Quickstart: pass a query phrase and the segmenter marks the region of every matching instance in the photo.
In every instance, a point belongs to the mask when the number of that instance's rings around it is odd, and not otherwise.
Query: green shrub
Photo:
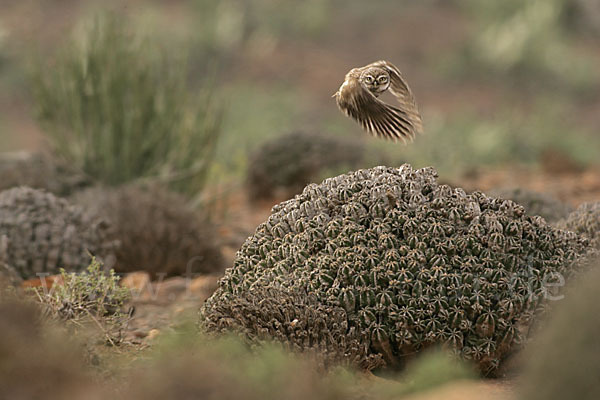
[[[37,273],[56,274],[62,268],[71,271],[83,270],[89,264],[89,253],[110,261],[118,244],[108,238],[106,222],[96,218],[80,207],[72,205],[67,201],[46,192],[25,187],[19,187],[0,192],[0,263],[4,262],[15,269],[25,279],[35,277]]]
[[[97,218],[109,222],[107,234],[111,239],[119,242],[121,246],[115,251],[116,259],[115,270],[119,272],[129,272],[143,269],[154,275],[179,275],[222,271],[224,262],[216,238],[216,228],[208,219],[189,207],[185,198],[178,194],[169,191],[158,185],[146,187],[130,184],[115,188],[99,187],[80,192],[72,198],[73,202],[80,205]]]
[[[309,357],[298,356],[285,351],[276,343],[271,343],[250,347],[233,337],[216,339],[199,335],[188,327],[179,328],[172,334],[167,334],[155,344],[150,358],[142,361],[138,367],[132,368],[132,373],[124,377],[131,385],[122,394],[125,399],[204,398],[209,393],[220,399],[348,399],[375,400],[398,399],[407,394],[427,390],[453,380],[470,378],[475,374],[463,363],[441,352],[430,352],[410,363],[405,373],[390,380],[376,379],[349,369],[335,368],[324,371]]]
[[[95,329],[99,329],[102,336],[107,342],[113,345],[119,344],[122,339],[123,331],[129,319],[129,315],[123,312],[124,303],[132,296],[129,289],[118,286],[119,277],[111,269],[107,274],[101,264],[94,257],[85,272],[77,273],[67,273],[62,269],[61,274],[61,282],[57,282],[50,288],[44,286],[34,289],[40,302],[43,306],[44,315],[53,319],[70,323],[76,330],[83,325],[88,325]]]
[[[520,398],[524,400],[551,400],[568,399],[591,400],[600,398],[600,337],[598,333],[600,329],[600,303],[597,298],[600,285],[600,268],[595,268],[579,280],[566,291],[565,298],[558,306],[555,313],[549,315],[550,318],[545,328],[536,339],[526,357],[526,367],[521,382]]]
[[[380,397],[391,398],[400,398],[408,394],[427,391],[454,381],[461,380],[475,379],[478,376],[476,370],[470,365],[449,353],[440,349],[433,349],[424,352],[418,356],[407,365],[406,371],[397,377],[401,381],[401,385],[388,383],[375,388]]]
[[[510,0],[499,2],[483,2],[475,0],[462,0],[463,4],[469,12],[481,33],[467,43],[467,54],[462,57],[492,72],[505,77],[526,76],[528,81],[540,79],[553,87],[562,86],[587,91],[597,83],[600,76],[597,72],[593,59],[582,55],[571,47],[570,36],[565,28],[570,0],[532,0],[528,1]],[[473,66],[467,70],[473,71]]]
[[[91,177],[107,184],[115,185],[141,178],[154,178],[166,181],[175,189],[194,194],[202,188],[220,126],[220,111],[206,80],[198,95],[192,95],[188,89],[185,62],[177,53],[154,46],[152,41],[129,31],[127,21],[108,14],[96,18],[80,40],[74,39],[65,46],[50,66],[47,60],[40,61],[32,73],[32,81],[38,120],[47,133],[56,152]]]
[[[485,119],[471,112],[462,113],[458,112],[451,115],[432,115],[428,120],[426,135],[421,135],[411,146],[394,148],[384,143],[376,142],[372,144],[396,158],[418,165],[432,164],[447,177],[451,175],[459,176],[465,172],[485,166],[504,166],[509,163],[530,166],[538,165],[545,152],[554,150],[560,152],[578,164],[585,165],[593,165],[600,150],[600,136],[592,130],[582,129],[580,121],[574,120],[575,111],[572,107],[561,102],[543,100],[532,105],[533,110],[524,113],[512,107],[500,108],[491,119]]]
[[[293,345],[295,336],[310,335],[303,329],[296,333],[297,321],[303,317],[281,306],[279,318],[272,318],[276,311],[248,314],[222,312],[252,292],[274,288],[280,291],[315,296],[318,304],[346,313],[348,330],[368,339],[369,346],[360,348],[364,359],[371,354],[380,354],[391,367],[401,367],[408,357],[431,345],[442,344],[468,360],[473,360],[485,373],[490,373],[525,339],[524,330],[544,308],[547,286],[559,274],[568,279],[587,252],[593,252],[582,238],[571,232],[558,230],[546,224],[542,218],[526,216],[523,207],[511,201],[491,198],[477,192],[472,194],[437,183],[433,168],[415,170],[405,165],[399,168],[380,167],[353,172],[307,186],[301,194],[274,207],[272,214],[242,246],[231,269],[227,270],[218,290],[204,304],[200,318],[205,326],[218,328],[228,324],[248,335],[270,334],[261,327],[272,320],[277,330]]]
[[[187,399],[212,397],[218,399],[339,399],[354,398],[352,392],[355,382],[345,385],[333,378],[328,378],[309,361],[294,357],[275,346],[264,346],[252,350],[240,342],[231,338],[216,340],[184,340],[178,337],[178,342],[161,351],[151,359],[133,369],[131,374],[125,378],[130,384],[128,390],[123,392],[123,399],[153,399],[174,398]],[[177,336],[183,335],[179,331]]]

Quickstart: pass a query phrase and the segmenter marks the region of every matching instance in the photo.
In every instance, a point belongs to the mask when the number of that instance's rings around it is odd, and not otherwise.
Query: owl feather
[[[333,96],[339,108],[348,116],[354,119],[369,133],[375,136],[393,140],[401,140],[405,143],[411,141],[417,133],[422,132],[422,121],[413,95],[408,85],[397,68],[392,64],[386,61],[378,61],[363,67],[351,69],[346,75],[344,82]],[[390,91],[399,102],[399,107],[389,105],[377,98],[385,90]]]

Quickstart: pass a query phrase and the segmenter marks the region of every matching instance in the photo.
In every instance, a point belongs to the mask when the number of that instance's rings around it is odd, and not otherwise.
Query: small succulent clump
[[[0,261],[12,267],[25,279],[33,277],[38,273],[57,274],[61,267],[68,271],[78,271],[86,268],[89,262],[89,255],[93,254],[101,258],[110,258],[116,246],[114,242],[107,239],[106,232],[107,227],[104,221],[95,218],[81,208],[73,205],[63,199],[41,190],[19,187],[0,192]]]
[[[379,167],[353,172],[310,185],[299,195],[274,207],[272,214],[241,247],[232,268],[227,270],[218,290],[204,305],[201,315],[205,327],[223,326],[226,318],[231,326],[242,326],[245,333],[269,333],[263,327],[269,323],[284,327],[281,332],[291,332],[292,316],[283,312],[278,319],[271,317],[277,314],[277,298],[270,301],[274,308],[268,312],[246,316],[234,311],[228,315],[223,311],[252,292],[276,290],[313,296],[319,305],[344,309],[348,321],[346,331],[368,339],[362,359],[377,353],[390,365],[400,367],[411,355],[434,344],[445,345],[464,358],[476,362],[484,373],[492,373],[504,358],[525,339],[525,332],[537,313],[543,310],[546,284],[562,277],[569,278],[591,250],[586,241],[574,233],[555,229],[539,217],[526,216],[523,207],[509,200],[495,199],[478,192],[472,194],[437,183],[437,173],[431,168],[414,170],[407,164],[399,168]],[[333,332],[333,326],[323,326],[322,333]]]
[[[588,238],[596,249],[600,250],[600,202],[595,202],[593,203],[585,203],[580,206],[573,212],[564,219],[558,222],[557,226],[562,229],[572,231]]]
[[[291,133],[274,139],[265,143],[250,157],[248,171],[248,185],[250,193],[253,199],[269,198],[273,196],[278,189],[285,191],[286,195],[293,195],[302,191],[303,187],[309,183],[322,178],[321,174],[327,169],[344,168],[356,168],[364,157],[364,149],[359,143],[320,135],[303,133]]]
[[[115,275],[113,270],[106,272],[102,264],[93,258],[87,269],[83,272],[77,273],[67,273],[62,269],[61,274],[61,280],[50,288],[43,286],[35,289],[38,298],[43,307],[45,315],[56,320],[74,322],[74,326],[79,327],[86,321],[91,321],[100,327],[107,342],[117,345],[122,339],[122,334],[130,315],[123,311],[124,303],[132,297],[129,289],[119,286],[119,277]]]
[[[205,273],[219,271],[223,269],[223,259],[215,239],[215,228],[212,224],[189,207],[184,198],[159,186],[143,187],[131,184],[115,188],[93,188],[80,193],[72,199],[76,203],[82,205],[93,214],[109,222],[109,234],[112,239],[120,242],[120,246],[116,253],[115,271],[122,272],[144,270],[156,275],[172,275],[201,272]]]
[[[527,215],[538,215],[544,218],[547,222],[552,223],[566,217],[572,211],[571,207],[550,195],[545,193],[541,193],[521,188],[514,188],[510,189],[498,189],[488,192],[489,196],[497,198],[508,199],[513,201],[523,206]]]
[[[594,399],[600,398],[600,339],[598,333],[600,329],[600,303],[597,298],[600,285],[600,264],[597,267],[577,280],[565,293],[565,297],[550,316],[545,328],[535,340],[530,348],[519,398],[525,400]]]
[[[90,183],[83,174],[72,169],[46,155],[23,152],[7,153],[0,154],[0,191],[6,190],[14,187],[25,186],[37,189],[44,189],[56,195],[65,196],[82,187],[86,186]]]

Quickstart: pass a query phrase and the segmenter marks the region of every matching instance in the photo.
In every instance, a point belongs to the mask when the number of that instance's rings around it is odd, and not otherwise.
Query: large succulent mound
[[[558,222],[557,226],[562,229],[570,230],[588,238],[596,249],[600,249],[600,202],[593,203],[585,203],[580,206],[566,218]]]
[[[61,267],[68,271],[80,271],[88,266],[91,254],[103,258],[111,257],[116,244],[107,238],[106,225],[103,221],[95,218],[81,208],[70,204],[65,200],[44,191],[24,187],[20,187],[0,192],[0,261],[14,268],[22,278],[32,278],[38,273],[57,274]]]
[[[318,179],[323,179],[319,175],[328,169],[345,168],[356,168],[364,157],[364,150],[360,143],[346,139],[342,140],[315,134],[301,133],[291,133],[266,142],[251,155],[248,170],[248,185],[250,193],[253,199],[268,198],[276,194],[277,190],[282,190],[287,194],[294,195],[301,192],[304,186]]]
[[[566,217],[572,210],[572,208],[549,194],[537,192],[521,188],[509,188],[505,189],[498,189],[490,191],[489,195],[496,198],[509,199],[523,206],[527,215],[538,215],[544,218],[547,222],[552,223]]]
[[[600,399],[600,337],[598,333],[600,329],[600,303],[597,299],[600,282],[600,265],[581,277],[565,292],[564,300],[559,303],[544,329],[536,339],[528,354],[520,399],[532,400],[587,399]]]
[[[236,321],[229,325],[242,325],[245,332],[270,333],[262,328],[269,323],[286,338],[297,316],[284,314],[274,319],[275,310],[249,317],[232,311],[227,317],[223,311],[251,293],[270,288],[312,296],[323,306],[344,309],[348,321],[347,333],[354,329],[359,336],[368,338],[367,354],[379,354],[390,364],[401,367],[407,357],[432,344],[445,344],[466,359],[474,360],[484,372],[492,372],[504,357],[524,339],[524,330],[542,306],[545,292],[544,280],[558,279],[556,273],[568,278],[576,269],[572,267],[590,251],[586,240],[571,232],[558,230],[546,224],[542,218],[526,216],[522,206],[511,201],[494,199],[477,192],[469,195],[462,190],[437,183],[435,170],[428,168],[414,171],[408,164],[398,168],[378,167],[346,174],[307,186],[303,193],[274,207],[272,214],[241,247],[232,268],[228,269],[217,291],[205,304],[200,316],[206,326],[222,326],[225,318]]]
[[[74,202],[82,205],[93,214],[108,221],[110,225],[109,235],[112,239],[120,241],[121,245],[116,253],[116,262],[114,269],[119,272],[128,272],[138,270],[144,270],[156,275],[173,275],[191,273],[203,273],[223,270],[223,259],[215,239],[215,226],[188,206],[186,199],[157,185],[145,187],[130,184],[115,188],[93,188],[82,192],[73,197]]]

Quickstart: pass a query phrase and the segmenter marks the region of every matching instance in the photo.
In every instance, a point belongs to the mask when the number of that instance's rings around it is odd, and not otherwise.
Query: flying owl
[[[344,82],[333,96],[340,110],[357,121],[369,133],[377,137],[382,137],[396,141],[401,140],[405,143],[411,141],[417,133],[422,132],[422,121],[413,94],[399,71],[392,63],[385,61],[378,61],[362,67],[352,69],[346,74]],[[399,103],[398,107],[386,103],[378,99],[379,95],[388,90],[395,96]]]

